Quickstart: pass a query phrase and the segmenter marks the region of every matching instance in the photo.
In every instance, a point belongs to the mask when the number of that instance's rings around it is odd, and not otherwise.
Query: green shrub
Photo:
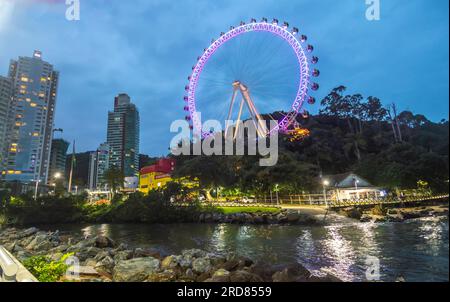
[[[73,255],[73,253],[69,253],[62,256],[60,260],[56,261],[52,261],[49,257],[45,256],[33,256],[22,262],[26,269],[37,278],[41,282],[55,282],[59,280],[65,273],[69,267],[65,262],[67,258]]]

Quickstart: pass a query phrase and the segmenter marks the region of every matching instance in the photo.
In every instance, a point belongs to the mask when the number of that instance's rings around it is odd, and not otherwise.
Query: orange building
[[[159,160],[153,165],[145,167],[140,170],[139,177],[139,191],[146,194],[151,190],[160,188],[165,186],[168,182],[172,181],[171,173],[174,171],[175,165],[175,159],[165,158],[160,160]]]

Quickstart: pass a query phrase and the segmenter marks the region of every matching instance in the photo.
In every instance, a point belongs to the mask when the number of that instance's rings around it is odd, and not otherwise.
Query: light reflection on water
[[[392,281],[401,275],[408,281],[448,281],[449,268],[448,261],[449,254],[448,243],[448,217],[419,219],[400,223],[361,223],[335,216],[330,218],[328,225],[311,227],[295,226],[256,226],[250,225],[242,226],[230,224],[209,224],[129,225],[114,224],[49,226],[48,229],[75,232],[87,236],[102,234],[135,247],[151,247],[160,249],[164,253],[178,253],[187,248],[199,248],[222,254],[234,253],[272,264],[286,264],[296,262],[301,263],[316,274],[321,275],[329,272],[347,281],[365,281],[366,257],[376,257],[380,259],[381,269],[381,281]]]

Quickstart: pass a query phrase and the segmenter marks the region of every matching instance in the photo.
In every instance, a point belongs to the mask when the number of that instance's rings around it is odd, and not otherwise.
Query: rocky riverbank
[[[226,214],[218,213],[203,213],[199,215],[198,222],[203,223],[224,223],[247,224],[281,224],[304,225],[313,225],[319,223],[316,216],[299,210],[287,209],[289,210],[284,209],[274,213],[263,212],[247,213],[244,212],[240,213]]]
[[[449,212],[449,205],[441,205],[439,206],[422,206],[414,207],[392,208],[382,208],[378,206],[371,209],[365,209],[356,207],[352,207],[341,209],[339,213],[350,218],[356,219],[362,222],[402,222],[411,219],[429,217],[448,216]]]
[[[341,281],[332,275],[321,277],[314,276],[305,268],[298,264],[286,266],[273,266],[267,263],[255,262],[248,258],[237,255],[219,255],[196,249],[184,250],[180,255],[164,255],[156,249],[132,248],[123,243],[117,243],[105,236],[98,236],[85,238],[71,235],[61,234],[57,231],[53,232],[46,232],[33,228],[24,229],[8,228],[0,231],[0,244],[10,251],[18,260],[22,261],[32,256],[43,255],[57,261],[66,253],[73,252],[80,262],[79,278],[71,281],[92,282],[230,282],[336,282]],[[68,277],[63,276],[59,281],[68,281]]]

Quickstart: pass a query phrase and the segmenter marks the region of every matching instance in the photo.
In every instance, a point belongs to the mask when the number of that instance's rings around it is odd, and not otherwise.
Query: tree
[[[117,189],[123,187],[124,181],[124,177],[125,179],[123,172],[118,168],[114,166],[112,166],[104,173],[104,177],[111,191],[112,195],[116,194]]]

